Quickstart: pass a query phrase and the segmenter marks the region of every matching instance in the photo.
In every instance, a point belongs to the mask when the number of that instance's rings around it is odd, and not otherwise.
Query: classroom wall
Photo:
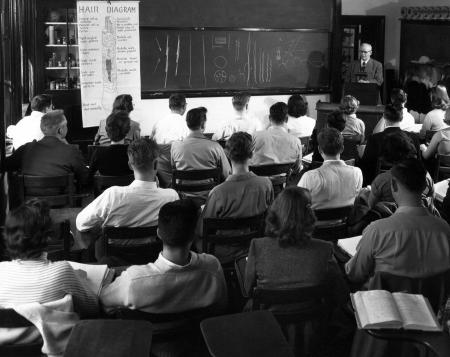
[[[401,25],[400,20],[401,12],[401,7],[418,6],[449,6],[448,0],[378,0],[374,1],[364,0],[342,0],[342,15],[380,15],[386,17],[385,28],[385,69],[394,69],[398,71],[399,67],[400,51],[400,37]]]
[[[213,132],[227,117],[232,111],[231,97],[199,97],[195,98],[187,98],[187,110],[204,105],[208,110],[208,118],[206,128],[206,132]],[[151,99],[143,100],[135,103],[135,109],[131,114],[131,118],[139,122],[141,126],[141,135],[149,135],[154,124],[158,119],[169,112],[168,103],[168,98],[163,99]],[[268,122],[268,115],[270,106],[279,101],[287,102],[289,95],[265,95],[263,96],[252,96],[249,105],[249,114],[263,122]],[[307,95],[306,98],[308,102],[310,117],[317,118],[315,107],[318,100],[329,102],[329,95]]]

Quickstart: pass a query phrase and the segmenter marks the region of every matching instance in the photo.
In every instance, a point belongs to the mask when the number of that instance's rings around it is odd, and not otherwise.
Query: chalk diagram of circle
[[[214,74],[214,80],[219,83],[224,83],[227,79],[227,75],[226,71],[222,70],[217,70]]]
[[[227,65],[227,59],[223,56],[217,56],[219,57],[215,57],[213,61],[215,66],[220,69],[222,69],[226,67]]]
[[[232,74],[230,74],[228,78],[229,82],[232,83],[236,82],[236,76]]]

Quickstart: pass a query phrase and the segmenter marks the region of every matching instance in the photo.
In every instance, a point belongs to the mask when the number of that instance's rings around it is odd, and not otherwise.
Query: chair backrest
[[[435,313],[437,313],[440,307],[443,306],[450,293],[450,270],[427,277],[415,278],[400,276],[385,272],[376,272],[370,282],[369,289],[381,289],[393,292],[406,292],[414,294],[421,294],[428,298],[429,302]]]
[[[162,248],[162,244],[157,235],[157,226],[145,227],[116,227],[104,226],[102,230],[102,236],[105,254],[107,256],[114,256],[123,257],[131,264],[144,264],[154,260],[154,259]]]
[[[42,341],[37,341],[39,342],[35,342],[20,344],[16,344],[0,345],[0,355],[5,357],[14,356],[41,356]],[[34,328],[34,325],[28,320],[19,314],[13,309],[0,309],[0,328],[23,328],[25,327]]]
[[[450,155],[443,155],[439,154],[438,156],[437,173],[436,173],[434,178],[435,182],[437,182],[445,179],[450,178]]]
[[[20,174],[16,176],[17,182],[18,195],[22,203],[32,198],[38,198],[47,201],[51,208],[70,207],[74,207],[74,176],[71,172],[70,174],[59,176],[33,176]]]
[[[314,238],[330,241],[336,241],[343,238],[347,237],[347,220],[352,210],[353,206],[346,206],[342,207],[325,209],[318,209],[314,210],[317,220],[314,230],[313,235]]]
[[[253,238],[257,238],[262,237],[264,229],[264,223],[265,213],[253,216],[237,218],[203,218],[203,251],[214,255],[215,245],[230,245],[249,246],[250,242]]]
[[[277,319],[282,324],[300,322],[306,319],[314,319],[322,316],[327,312],[326,303],[326,299],[329,294],[329,288],[324,284],[297,288],[284,289],[267,289],[255,287],[252,294],[253,301],[252,310],[258,310],[267,309],[276,305],[282,305],[303,304],[308,307],[300,309],[293,309],[292,312],[286,313],[286,309],[281,308],[279,313],[274,307],[272,311]]]
[[[425,134],[425,142],[428,143],[429,143],[434,135],[437,131],[438,130],[427,130]]]
[[[278,355],[287,357],[294,356],[276,320],[270,311],[256,311],[215,317],[203,320],[200,325],[202,333],[211,356],[223,357],[228,356],[267,357],[276,356]]]
[[[292,163],[286,163],[270,164],[250,166],[249,170],[259,176],[264,176],[269,177],[272,183],[274,190],[275,194],[279,193],[285,186],[288,181],[295,163],[291,162]]]
[[[134,179],[134,175],[132,174],[130,175],[116,176],[94,175],[93,177],[94,193],[95,198],[102,193],[106,189],[113,186],[126,186],[132,183]]]
[[[221,167],[216,167],[218,168],[199,170],[178,170],[174,169],[172,172],[172,186],[176,191],[185,192],[192,192],[209,191],[220,183]]]

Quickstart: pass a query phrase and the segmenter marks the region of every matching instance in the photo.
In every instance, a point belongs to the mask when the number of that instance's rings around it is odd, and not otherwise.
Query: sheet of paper
[[[435,183],[434,185],[435,195],[435,199],[440,202],[442,202],[446,194],[447,190],[449,186],[449,179]]]
[[[95,294],[99,295],[104,279],[109,268],[105,265],[84,264],[75,262],[69,261],[69,265],[70,264],[74,270],[81,270],[86,272],[87,276],[86,283],[90,290],[94,292]]]
[[[351,256],[353,257],[356,253],[356,249],[358,244],[362,237],[362,235],[344,239],[339,239],[337,245],[341,248]]]

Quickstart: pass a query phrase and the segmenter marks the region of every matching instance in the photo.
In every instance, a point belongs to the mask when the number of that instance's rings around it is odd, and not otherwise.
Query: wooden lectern
[[[376,105],[380,103],[380,99],[379,88],[376,83],[345,83],[344,86],[343,95],[351,95],[358,99],[361,105]]]

